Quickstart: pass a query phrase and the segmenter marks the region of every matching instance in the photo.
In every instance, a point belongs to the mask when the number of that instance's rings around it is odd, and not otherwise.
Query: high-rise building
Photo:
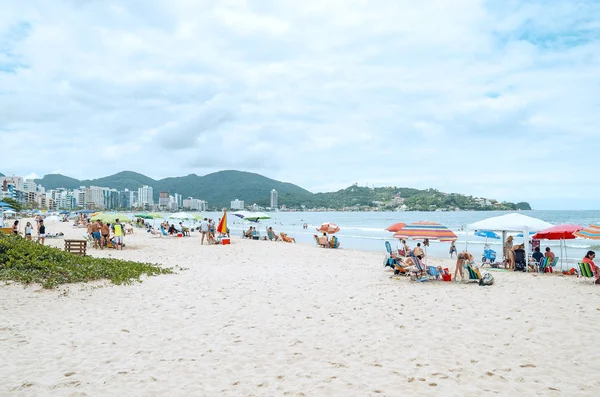
[[[149,186],[144,186],[140,188],[138,188],[138,206],[146,206],[150,207],[154,205],[153,198],[153,188]]]
[[[139,196],[138,191],[130,191],[129,194],[129,200],[130,208],[137,207],[138,205],[139,200]]]
[[[278,207],[278,192],[274,189],[273,189],[270,194],[270,207],[273,209],[277,209]]]
[[[159,195],[159,202],[158,204],[161,209],[166,209],[169,205],[169,192],[160,192]]]
[[[232,201],[231,202],[231,206],[230,204],[231,209],[238,210],[243,210],[244,208],[244,201],[238,200],[240,199],[236,199]]]

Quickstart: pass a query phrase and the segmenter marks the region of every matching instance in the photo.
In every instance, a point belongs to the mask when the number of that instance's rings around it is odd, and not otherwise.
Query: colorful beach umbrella
[[[330,234],[334,234],[339,231],[340,231],[340,229],[336,224],[332,223],[322,223],[321,226],[316,229],[318,232]]]
[[[221,234],[226,234],[227,232],[227,213],[225,210],[224,213],[219,223],[217,228],[217,232]]]
[[[532,238],[540,240],[542,239],[551,240],[572,239],[576,239],[575,233],[580,231],[585,228],[581,225],[569,224],[564,224],[562,225],[557,225],[541,231],[535,234]]]
[[[457,237],[451,230],[444,226],[436,223],[430,222],[425,223],[421,222],[422,223],[413,223],[406,226],[394,234],[393,238],[403,239],[424,240],[424,239],[437,240],[444,242],[448,242],[457,240]]]
[[[400,222],[399,222],[389,226],[384,230],[386,230],[390,232],[397,232],[405,226],[406,226],[406,223]]]
[[[575,236],[583,238],[596,240],[600,240],[600,224],[593,224],[586,227],[579,231],[574,233]]]

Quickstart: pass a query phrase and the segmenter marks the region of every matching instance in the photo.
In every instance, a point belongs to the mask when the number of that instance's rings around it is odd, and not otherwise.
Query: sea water
[[[384,242],[389,241],[395,249],[398,241],[392,237],[393,233],[388,232],[384,229],[397,222],[411,223],[421,221],[436,222],[449,228],[457,235],[458,239],[455,244],[459,251],[467,249],[477,257],[481,256],[486,242],[496,252],[498,260],[502,258],[502,239],[487,239],[475,236],[473,231],[467,231],[467,225],[485,219],[510,213],[502,211],[459,211],[455,212],[268,212],[272,219],[249,222],[235,216],[232,212],[228,212],[228,225],[232,236],[239,236],[251,226],[255,226],[262,236],[266,236],[266,227],[272,227],[276,233],[284,232],[293,237],[300,243],[314,244],[314,235],[319,233],[315,229],[324,222],[336,223],[341,229],[336,234],[343,248],[385,252]],[[518,211],[522,214],[541,219],[552,224],[578,224],[584,226],[600,222],[600,211],[545,211]],[[582,259],[589,249],[600,251],[600,242],[592,240],[574,239],[565,242],[569,262],[572,264]],[[431,241],[427,251],[428,255],[439,257],[449,257],[450,243]],[[561,256],[560,241],[541,240],[541,248],[550,247],[557,256]],[[223,212],[204,212],[203,216],[217,220],[222,216]],[[198,226],[198,221],[183,221],[186,226]],[[512,233],[515,237],[515,244],[523,242],[523,237],[516,237],[516,233]],[[412,248],[420,241],[407,240],[408,245]],[[303,228],[304,223],[308,224],[308,229]]]

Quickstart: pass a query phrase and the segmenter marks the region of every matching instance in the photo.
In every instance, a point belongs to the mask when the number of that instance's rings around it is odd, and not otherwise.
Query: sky
[[[0,173],[31,176],[58,173],[79,179],[98,178],[129,169],[156,179],[232,169],[253,172],[298,185],[314,192],[339,190],[355,183],[360,185],[429,188],[508,201],[528,201],[536,209],[599,209],[600,185],[595,161],[600,151],[600,1],[525,0],[302,0],[128,0],[0,0]]]

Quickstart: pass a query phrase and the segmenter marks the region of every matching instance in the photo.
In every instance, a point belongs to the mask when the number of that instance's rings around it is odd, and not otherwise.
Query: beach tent
[[[170,215],[169,218],[172,219],[185,220],[194,219],[194,217],[193,215],[186,212],[178,212]]]
[[[547,229],[553,226],[553,225],[542,220],[517,213],[510,213],[505,215],[488,218],[468,225],[468,230],[482,230],[501,231],[502,235],[503,247],[507,232],[522,232],[524,236],[529,236],[529,232],[532,231],[536,232]],[[524,237],[524,241],[525,259],[529,258],[529,249],[528,238]],[[528,271],[528,266],[525,267]]]

